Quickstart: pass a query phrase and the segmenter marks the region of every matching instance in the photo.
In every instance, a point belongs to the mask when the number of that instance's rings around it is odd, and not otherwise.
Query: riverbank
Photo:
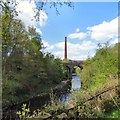
[[[83,99],[79,102],[74,102],[70,103],[64,107],[59,104],[55,106],[54,101],[53,101],[52,105],[48,106],[42,110],[38,112],[32,114],[31,118],[38,118],[42,120],[50,119],[54,120],[59,119],[68,119],[66,120],[72,119],[76,120],[82,118],[100,118],[100,119],[105,117],[104,114],[109,113],[110,113],[114,110],[120,110],[118,106],[114,103],[119,101],[118,93],[119,85],[115,85],[117,86],[108,87],[107,89],[103,89],[103,90],[98,92],[98,93],[91,95],[90,99],[89,97],[85,98],[83,95]],[[23,118],[28,117],[25,111],[25,116],[23,116]],[[114,115],[114,118],[118,118],[118,114],[117,113],[115,117]],[[107,100],[106,98],[107,96]],[[112,96],[112,100],[111,98]],[[109,104],[109,108],[108,106]],[[105,112],[104,110],[105,108]]]
[[[38,112],[36,116],[32,115],[35,116],[32,118],[49,119],[54,119],[52,120],[61,119],[73,119],[88,118],[104,118],[109,116],[106,116],[106,113],[111,114],[116,110],[119,112],[120,110],[119,105],[120,107],[120,100],[119,95],[120,91],[119,90],[118,79],[107,79],[104,83],[102,82],[99,83],[99,86],[89,86],[89,88],[83,87],[83,85],[80,91],[75,92],[73,99],[68,104],[64,106],[60,104],[55,104],[54,100],[52,106],[51,104],[47,106],[42,110]],[[117,118],[118,118],[118,114],[117,114],[112,117]],[[84,84],[87,85],[89,84]]]
[[[71,86],[71,80],[65,80],[67,81],[63,81],[58,85],[51,89],[45,93],[41,93],[35,96],[33,96],[30,98],[18,104],[14,104],[7,107],[3,108],[3,117],[4,119],[15,118],[17,117],[16,112],[19,110],[21,110],[21,106],[24,104],[25,104],[30,108],[31,112],[37,109],[41,109],[39,108],[43,107],[44,104],[48,104],[50,100],[50,93],[53,92],[53,94],[56,94],[56,96],[59,96],[64,93],[68,92]]]

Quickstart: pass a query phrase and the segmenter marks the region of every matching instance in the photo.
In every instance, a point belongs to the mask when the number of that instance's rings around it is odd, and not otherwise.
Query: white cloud
[[[105,41],[105,42],[112,38],[119,36],[118,35],[118,17],[109,22],[104,21],[104,22],[98,25],[92,26],[93,27],[88,27],[87,30],[89,30],[91,33],[91,38],[96,40],[99,41]]]
[[[82,45],[81,43],[81,48],[82,50],[86,50],[95,49],[97,47],[96,44],[90,41],[83,41]]]
[[[78,60],[86,59],[88,56],[89,51],[91,51],[95,49],[96,49],[97,46],[93,43],[90,41],[83,41],[83,43],[81,44],[76,44],[68,42],[67,45],[68,53],[68,57],[69,59]],[[64,42],[60,42],[53,45],[51,45],[47,42],[43,41],[44,45],[44,46],[48,47],[46,49],[46,51],[50,52],[55,55],[55,56],[63,59],[64,57]],[[88,54],[83,54],[83,52],[85,52]],[[92,55],[90,53],[90,57],[91,56],[93,56],[93,52]]]
[[[42,40],[42,42],[44,46],[45,47],[49,47],[48,41],[47,43],[45,40]]]
[[[76,51],[81,50],[86,50],[95,49],[96,48],[96,44],[95,44],[90,41],[83,41],[82,44],[76,44],[68,42],[67,41],[67,46],[69,50],[75,51],[76,49]],[[60,49],[64,49],[64,42],[60,42],[56,44],[53,46]]]
[[[44,48],[45,46],[45,50],[49,52],[51,50],[55,47],[54,46],[49,44],[49,43],[44,40],[42,40],[43,46]]]
[[[64,57],[64,51],[63,50],[61,51],[56,51],[58,52],[54,51],[53,53],[55,56],[55,57],[63,59]]]
[[[78,32],[76,33],[72,33],[67,36],[71,39],[85,39],[87,37],[87,33],[82,32]]]
[[[34,28],[36,28],[36,32],[37,32],[41,35],[42,35],[42,31],[36,27]]]
[[[46,25],[46,20],[47,22],[48,17],[44,10],[40,10],[40,21],[39,22],[40,26],[42,26]]]
[[[21,18],[19,19],[23,20],[23,21],[27,27],[28,26],[31,25],[29,26],[34,25],[36,24],[36,21],[35,21],[33,16],[35,15],[33,8],[34,10],[36,6],[35,5],[34,1],[29,2],[28,0],[24,1],[22,1],[16,0],[18,1],[17,10],[20,11],[18,18]]]
[[[68,52],[68,58],[68,59],[75,60],[86,60],[84,59],[88,58],[88,54],[84,55],[79,53],[79,52],[71,54],[69,54],[71,52]],[[64,51],[56,51],[58,52],[53,52],[54,55],[59,58],[64,59]]]
[[[76,32],[79,32],[81,30],[78,28],[77,27]]]
[[[36,27],[38,23],[41,27],[42,26],[46,25],[46,22],[48,18],[47,13],[46,15],[45,11],[41,10],[40,13],[40,21],[38,22],[36,22],[36,20],[34,16],[35,16],[35,12],[34,11],[36,7],[35,2],[34,0],[28,1],[30,0],[21,1],[17,0],[18,4],[17,7],[17,11],[20,11],[18,18],[22,20],[26,27],[27,28],[29,26],[34,26],[36,28],[37,32],[40,32],[38,33],[42,34],[42,31],[40,30],[41,29]]]
[[[57,43],[53,46],[55,47],[63,50],[64,48],[64,44],[66,43],[62,42],[58,42],[60,43]],[[67,44],[69,44],[68,42]]]
[[[118,38],[111,40],[110,45],[112,45],[118,43]]]
[[[75,33],[72,33],[67,36],[71,39],[76,39],[74,38],[79,39],[84,39],[88,37],[95,40],[99,42],[105,42],[111,40],[109,39],[113,39],[113,42],[118,36],[118,19],[120,19],[120,17],[118,17],[112,20],[107,22],[108,21],[105,21],[97,25],[96,25],[89,27],[86,28],[87,31],[85,32],[80,32],[79,28],[77,28]]]

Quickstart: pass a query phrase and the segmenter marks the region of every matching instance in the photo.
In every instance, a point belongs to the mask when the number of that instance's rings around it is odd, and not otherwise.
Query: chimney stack
[[[64,54],[64,59],[67,59],[67,37],[65,37],[65,47],[64,51],[65,49]]]

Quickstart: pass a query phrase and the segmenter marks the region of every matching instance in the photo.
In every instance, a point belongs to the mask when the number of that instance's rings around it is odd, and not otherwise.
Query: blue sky
[[[110,40],[110,44],[113,44],[117,42],[118,13],[118,3],[116,2],[78,2],[74,3],[74,9],[64,5],[60,8],[58,8],[60,15],[57,15],[55,9],[53,8],[49,8],[47,5],[44,10],[41,11],[40,20],[39,22],[33,21],[32,22],[28,20],[25,14],[31,14],[33,13],[29,5],[28,9],[24,15],[25,9],[23,13],[19,18],[23,20],[28,26],[30,25],[34,25],[39,33],[41,34],[43,41],[45,47],[48,47],[43,51],[50,52],[55,55],[55,56],[63,59],[64,55],[64,37],[67,36],[68,44],[68,58],[71,59],[80,60],[85,59],[89,56],[94,56],[97,46],[98,43],[104,43],[108,40]],[[35,7],[36,5],[33,1],[30,6]],[[28,19],[29,19],[33,16],[29,15],[28,15],[29,17]],[[22,9],[24,7],[22,4],[24,3],[21,3]]]
[[[90,2],[84,3],[80,3],[76,2],[78,3],[74,3],[74,9],[71,8],[64,5],[62,8],[59,8],[60,15],[56,15],[55,9],[50,9],[50,8],[45,11],[48,13],[48,20],[46,26],[42,27],[39,28],[43,31],[43,35],[42,38],[50,41],[48,42],[51,44],[52,44],[59,41],[64,40],[64,37],[73,32],[75,32],[76,28],[79,28],[80,30],[81,31],[86,32],[86,28],[89,26],[93,26],[101,23],[104,21],[110,21],[118,16],[117,3],[113,2],[115,3],[94,3]],[[71,42],[76,42],[75,40],[71,40]]]

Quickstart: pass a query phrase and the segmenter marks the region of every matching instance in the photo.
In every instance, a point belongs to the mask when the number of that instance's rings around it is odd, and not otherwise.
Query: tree
[[[41,41],[41,36],[37,33],[35,28],[32,26],[30,27],[26,30],[21,20],[15,18],[17,14],[15,10],[13,5],[13,9],[10,5],[13,1],[9,2],[5,2],[1,1],[0,4],[3,8],[1,15],[2,26],[0,26],[2,31],[1,30],[2,40],[2,67],[3,73],[2,71],[3,81],[3,102],[3,106],[9,105],[9,104],[13,103],[17,103],[23,101],[23,100],[35,95],[38,94],[41,88],[40,87],[41,85],[45,86],[49,83],[52,83],[50,85],[58,83],[64,78],[64,74],[63,69],[60,63],[61,62],[59,59],[55,59],[53,55],[49,53],[44,54],[41,51],[43,45]],[[12,4],[17,4],[18,3],[14,3]]]

